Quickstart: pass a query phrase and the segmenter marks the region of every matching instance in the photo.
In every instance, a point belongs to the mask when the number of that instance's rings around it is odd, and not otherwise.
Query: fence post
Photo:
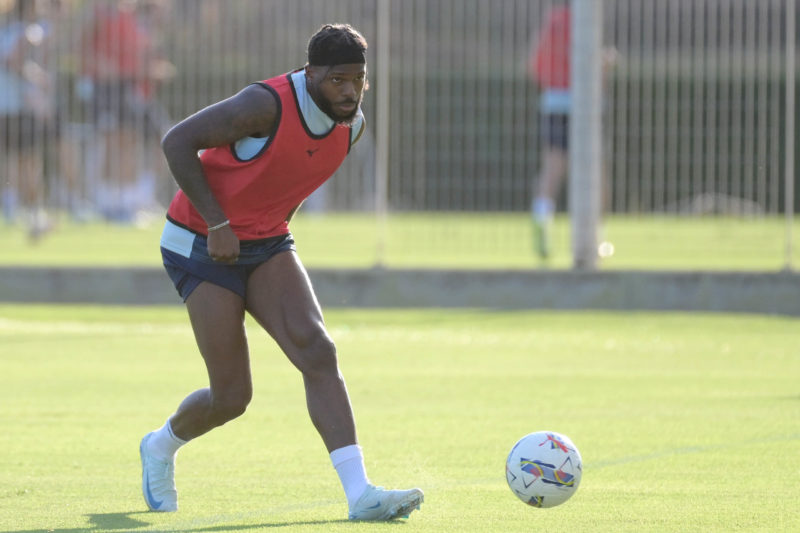
[[[795,99],[796,57],[795,51],[796,41],[796,30],[795,26],[796,8],[796,0],[787,0],[785,57],[786,71],[785,104],[786,108],[785,137],[785,217],[786,221],[785,240],[785,270],[792,270],[794,206],[794,181],[795,177],[794,170],[795,163],[794,154],[795,137],[794,133],[795,123]]]
[[[571,93],[571,104],[569,136],[569,209],[572,231],[573,268],[579,270],[593,270],[597,267],[598,249],[598,226],[600,217],[602,161],[601,134],[602,34],[602,0],[572,0],[570,77]]]
[[[389,122],[390,118],[389,103],[391,31],[390,18],[390,0],[378,0],[377,7],[377,28],[376,35],[381,37],[377,40],[376,77],[376,109],[375,134],[376,138],[375,169],[375,207],[377,227],[376,250],[376,266],[383,266],[385,262],[387,233],[388,197]]]

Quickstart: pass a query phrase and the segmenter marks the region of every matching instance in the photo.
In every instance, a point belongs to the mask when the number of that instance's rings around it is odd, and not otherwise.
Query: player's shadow
[[[136,519],[133,515],[146,515],[150,513],[146,511],[135,511],[133,512],[103,513],[86,515],[89,523],[86,527],[70,528],[61,528],[57,529],[51,528],[45,529],[15,530],[8,533],[84,533],[104,531],[133,531],[140,528],[150,526],[151,523]]]
[[[90,524],[85,527],[56,529],[50,528],[46,529],[14,530],[7,533],[97,533],[103,531],[117,531],[134,532],[138,529],[150,526],[152,524],[136,518],[135,515],[152,515],[147,511],[136,511],[132,512],[90,514],[86,515]],[[169,530],[189,533],[207,533],[233,531],[246,531],[252,529],[294,527],[300,525],[319,525],[349,522],[341,518],[340,520],[326,520],[286,522],[268,522],[257,524],[229,524],[182,529],[177,528]]]

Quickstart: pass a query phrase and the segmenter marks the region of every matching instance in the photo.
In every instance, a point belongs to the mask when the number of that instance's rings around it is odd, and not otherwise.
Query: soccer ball
[[[514,494],[521,500],[530,506],[543,508],[553,507],[563,503],[575,493],[581,480],[582,462],[579,451],[569,438],[564,435],[550,431],[541,431],[529,434],[521,438],[511,449],[506,462],[506,475],[508,484]]]

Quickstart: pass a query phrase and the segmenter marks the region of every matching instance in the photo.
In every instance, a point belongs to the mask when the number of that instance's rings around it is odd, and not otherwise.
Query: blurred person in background
[[[137,178],[136,206],[140,217],[145,214],[160,217],[163,212],[158,187],[161,177],[169,175],[160,145],[161,140],[173,123],[165,107],[158,97],[159,89],[175,78],[175,65],[167,57],[164,41],[165,26],[169,21],[169,3],[165,0],[139,0],[137,7],[137,18],[139,30],[144,42],[143,49],[145,68],[145,75],[140,79],[133,103],[137,114],[143,117],[140,138],[142,148]],[[165,202],[174,194],[175,189],[171,188]]]
[[[156,92],[160,84],[174,76],[174,68],[160,53],[158,33],[165,4],[157,0],[117,0],[109,4],[98,4],[84,33],[82,76],[79,91],[97,131],[96,162],[100,170],[96,185],[98,209],[106,220],[121,223],[134,222],[138,213],[156,206],[154,162],[162,158],[155,155],[161,135],[166,128],[168,118],[156,99]]]
[[[324,25],[308,42],[306,67],[246,86],[241,92],[197,112],[172,128],[162,141],[163,151],[179,189],[169,208],[160,246],[164,265],[187,308],[195,338],[208,373],[209,385],[188,395],[162,427],[145,435],[140,444],[143,495],[150,510],[175,512],[178,507],[174,476],[176,452],[182,445],[243,414],[253,395],[247,336],[243,323],[247,312],[271,336],[302,375],[308,412],[343,486],[351,520],[389,520],[407,515],[424,501],[421,489],[387,490],[369,483],[347,389],[339,368],[335,345],[326,329],[321,310],[307,274],[297,254],[289,222],[301,203],[336,171],[366,127],[360,105],[367,85],[366,42],[362,35],[348,25]]]
[[[0,103],[2,148],[4,152],[2,202],[4,217],[11,223],[20,215],[27,227],[29,238],[36,240],[49,230],[52,224],[45,209],[46,193],[44,174],[45,147],[48,142],[54,140],[57,127],[55,123],[55,82],[53,73],[48,69],[49,62],[47,41],[50,37],[50,22],[40,15],[37,0],[17,0],[11,4],[6,22],[0,30]]]
[[[570,9],[565,3],[551,6],[533,43],[528,64],[530,78],[540,91],[539,104],[540,169],[535,182],[531,211],[534,227],[534,249],[541,259],[549,258],[551,251],[551,241],[550,232],[558,200],[568,168],[569,117],[571,106],[570,81],[571,22]],[[606,48],[603,52],[603,76],[616,60],[616,50]]]
[[[69,14],[71,9],[69,0],[39,0],[40,19],[48,29],[47,50],[47,57],[51,58],[49,71],[52,72],[56,88],[54,126],[52,130],[53,135],[47,145],[45,174],[47,179],[48,195],[54,207],[66,208],[72,216],[85,204],[80,176],[80,134],[76,135],[71,113],[74,109],[71,102],[72,93],[64,88],[64,79],[71,79],[72,73],[66,73],[58,68],[62,63],[75,49],[75,43],[71,41],[72,33],[70,24],[63,21]]]

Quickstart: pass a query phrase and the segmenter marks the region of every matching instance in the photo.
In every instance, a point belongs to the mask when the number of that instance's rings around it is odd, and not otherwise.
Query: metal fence
[[[128,208],[159,211],[175,190],[158,149],[158,139],[173,122],[254,82],[304,65],[307,39],[323,22],[349,21],[367,37],[372,88],[362,103],[370,130],[332,180],[308,202],[308,210],[372,210],[376,208],[375,130],[382,105],[388,119],[387,202],[390,211],[527,212],[540,163],[538,90],[526,72],[531,45],[548,10],[561,1],[541,0],[1,0],[0,52],[5,56],[0,81],[0,111],[7,117],[0,126],[5,142],[0,163],[5,218],[35,217],[41,208],[123,222],[132,215]],[[603,128],[608,180],[606,208],[611,213],[774,215],[798,208],[800,188],[793,185],[794,118],[787,107],[787,53],[798,44],[786,17],[797,12],[795,0],[604,0],[604,41],[617,52],[617,62],[607,77]],[[376,79],[377,54],[382,46],[389,53],[388,78]],[[388,10],[389,31],[381,33],[378,22],[381,8]],[[376,86],[388,83],[388,101],[378,102]],[[36,13],[18,13],[18,6],[34,6]]]
[[[615,74],[610,95],[614,110],[607,129],[612,142],[613,207],[614,211],[725,212],[739,214],[780,212],[785,208],[785,159],[787,124],[786,93],[786,23],[788,2],[780,0],[750,1],[678,1],[664,2],[611,2],[609,37],[624,59]]]

